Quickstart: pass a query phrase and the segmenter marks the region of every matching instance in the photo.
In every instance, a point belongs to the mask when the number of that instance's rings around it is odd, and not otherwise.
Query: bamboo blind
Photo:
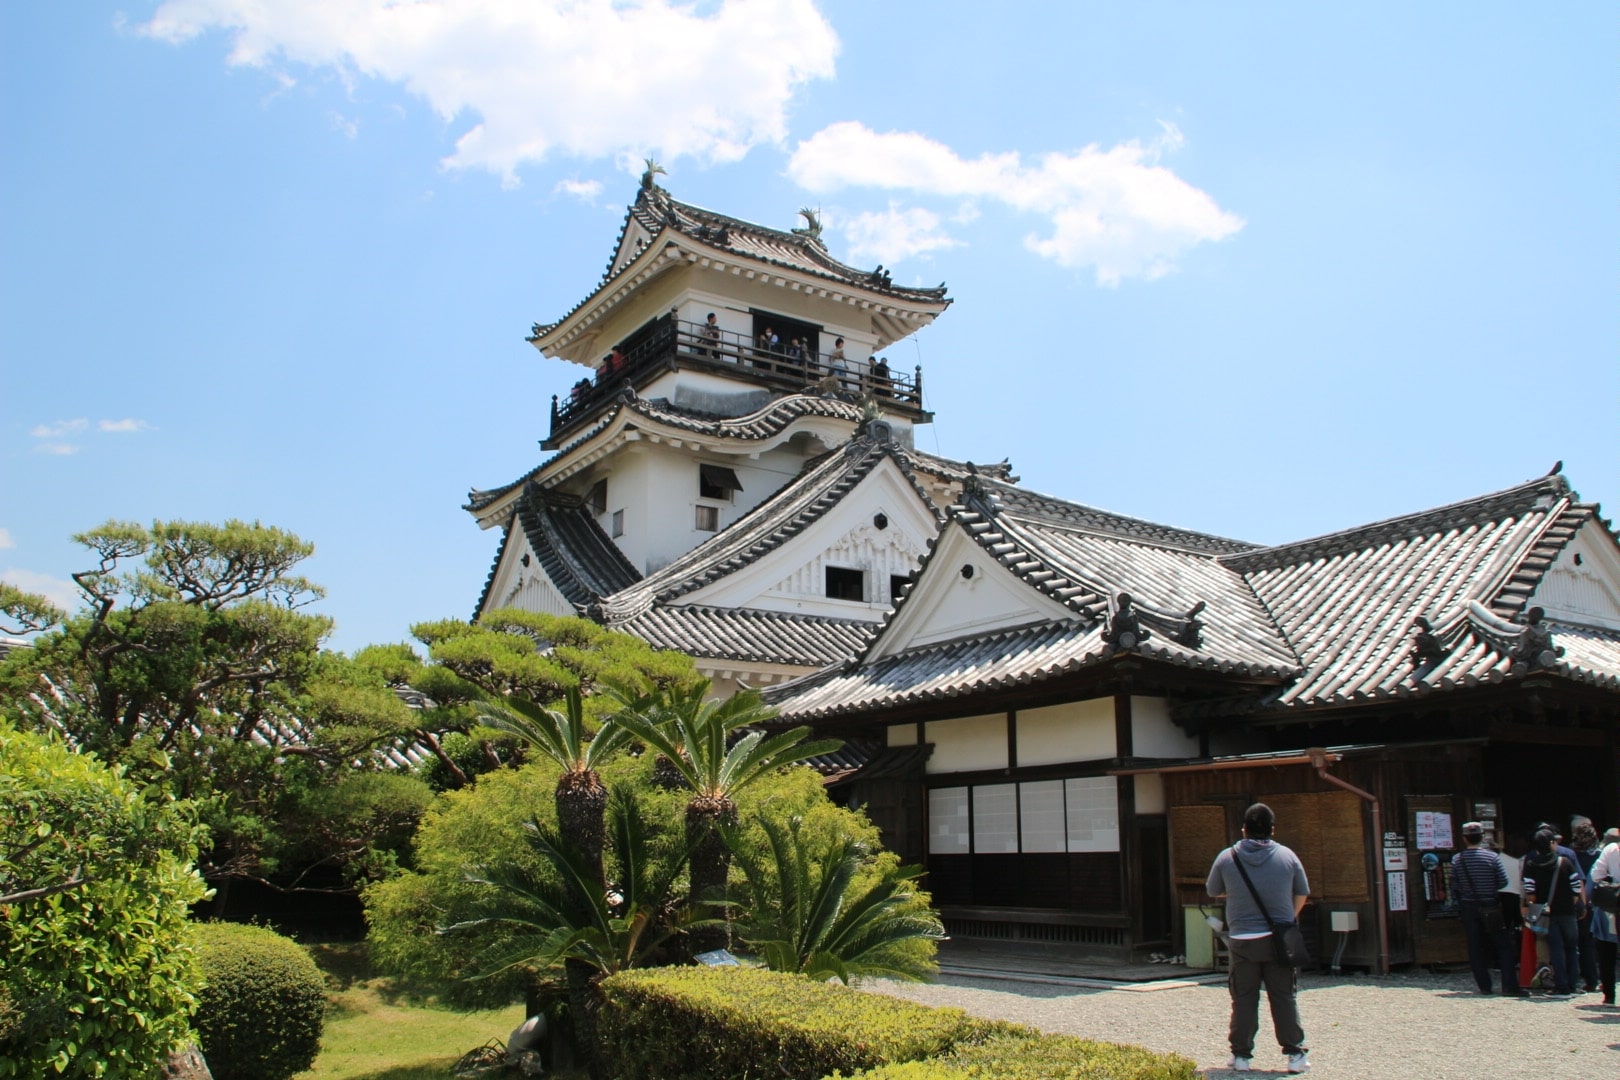
[[[1173,874],[1178,884],[1203,885],[1215,858],[1228,842],[1225,807],[1218,805],[1203,804],[1170,807],[1168,811],[1171,842],[1173,853]]]

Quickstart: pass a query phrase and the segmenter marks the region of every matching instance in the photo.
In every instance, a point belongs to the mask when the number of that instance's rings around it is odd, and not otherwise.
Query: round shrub
[[[262,927],[212,922],[196,928],[205,981],[193,1022],[214,1080],[285,1080],[311,1067],[317,1055],[324,1022],[326,1000],[324,978],[309,955],[293,941]]]

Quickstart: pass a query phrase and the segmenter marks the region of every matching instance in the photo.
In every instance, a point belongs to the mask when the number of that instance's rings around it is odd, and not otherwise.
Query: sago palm
[[[688,852],[682,835],[656,836],[649,832],[633,794],[615,791],[610,799],[607,817],[616,873],[611,891],[600,887],[598,865],[554,830],[533,820],[527,826],[527,841],[552,873],[515,863],[478,867],[466,875],[467,882],[487,887],[465,919],[440,932],[496,931],[497,944],[480,966],[477,978],[489,978],[518,966],[538,975],[561,968],[567,977],[570,1004],[579,1043],[593,1076],[599,1075],[600,1049],[596,1034],[597,982],[608,974],[654,961],[662,945],[682,927],[688,913],[675,903],[676,882],[686,867]]]
[[[740,938],[755,949],[772,970],[795,972],[820,980],[837,978],[847,984],[864,976],[917,980],[934,973],[930,947],[919,948],[916,943],[943,939],[943,924],[913,888],[921,867],[896,867],[871,874],[871,858],[862,844],[841,836],[819,852],[809,851],[798,820],[785,824],[762,815],[758,820],[768,839],[768,857],[755,858],[736,830],[726,830],[727,840],[748,881],[749,900]]]
[[[810,740],[810,728],[799,727],[768,736],[756,728],[732,740],[732,733],[764,723],[776,715],[754,691],[744,691],[722,701],[708,701],[709,680],[701,680],[691,685],[670,687],[639,698],[632,698],[621,688],[615,691],[626,706],[614,716],[614,724],[666,757],[691,794],[685,813],[686,837],[691,850],[690,895],[693,902],[723,905],[731,855],[719,830],[737,822],[736,795],[775,770],[841,747],[840,740]],[[724,922],[712,922],[694,927],[690,943],[693,953],[724,947],[728,942]]]
[[[601,879],[604,819],[609,793],[597,769],[628,743],[629,733],[611,722],[603,725],[593,736],[587,730],[581,695],[577,688],[566,689],[562,712],[516,699],[484,705],[480,721],[486,726],[510,733],[561,769],[554,792],[559,831],[565,842],[583,854],[596,869],[595,879]]]

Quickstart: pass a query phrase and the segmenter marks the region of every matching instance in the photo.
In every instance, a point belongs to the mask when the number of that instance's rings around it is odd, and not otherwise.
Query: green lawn
[[[415,1002],[398,993],[390,979],[372,977],[365,967],[363,953],[358,947],[319,946],[310,950],[328,976],[331,989],[321,1054],[310,1071],[300,1074],[300,1080],[443,1080],[459,1056],[493,1038],[503,1040],[523,1019],[523,1009],[517,1005],[493,1012],[463,1013]]]

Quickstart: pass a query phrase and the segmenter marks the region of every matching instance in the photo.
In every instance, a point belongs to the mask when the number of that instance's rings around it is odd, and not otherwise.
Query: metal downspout
[[[1322,779],[1363,799],[1371,804],[1373,828],[1376,840],[1381,842],[1383,835],[1380,803],[1376,796],[1328,772],[1328,763],[1330,756],[1325,749],[1311,748],[1306,753]],[[1375,895],[1375,905],[1379,942],[1378,974],[1388,974],[1390,969],[1386,883],[1382,866],[1375,863],[1376,890]]]

